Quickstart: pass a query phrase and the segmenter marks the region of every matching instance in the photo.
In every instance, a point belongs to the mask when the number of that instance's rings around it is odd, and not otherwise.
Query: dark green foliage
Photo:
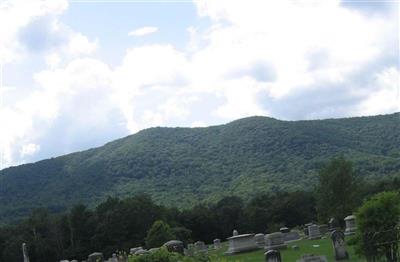
[[[175,239],[175,238],[169,225],[164,222],[160,220],[158,220],[154,222],[154,223],[151,227],[148,232],[145,240],[147,248],[152,248],[161,246],[168,241]]]
[[[382,116],[308,121],[282,121],[265,117],[252,117],[240,120],[224,125],[205,128],[151,128],[125,138],[111,142],[102,147],[21,166],[0,170],[0,221],[5,222],[28,216],[32,209],[45,206],[53,213],[63,211],[79,203],[84,203],[92,207],[104,200],[110,195],[117,197],[128,197],[143,193],[150,194],[157,203],[182,208],[191,207],[199,202],[214,203],[226,196],[240,196],[245,201],[260,193],[286,191],[313,190],[318,181],[317,171],[333,156],[342,155],[354,163],[354,170],[368,181],[400,175],[400,113]]]
[[[317,191],[317,209],[320,220],[327,221],[332,217],[336,218],[339,221],[343,221],[344,218],[352,212],[357,205],[357,200],[359,187],[354,174],[352,163],[341,157],[331,160],[329,164],[320,171],[319,176],[319,181]]]
[[[251,200],[245,209],[244,212],[247,218],[246,231],[257,233],[275,232],[282,226],[293,227],[307,223],[316,219],[315,201],[312,193],[304,192],[294,192],[292,193],[264,194],[256,197]]]
[[[384,259],[389,253],[390,242],[396,239],[398,232],[395,228],[399,226],[400,210],[400,197],[398,193],[392,192],[384,192],[378,194],[366,201],[358,210],[356,214],[357,220],[357,231],[356,242],[358,253],[366,257],[370,261],[380,261],[380,259]],[[395,244],[398,245],[398,239]],[[380,246],[378,243],[384,244]],[[387,261],[391,261],[388,258]]]

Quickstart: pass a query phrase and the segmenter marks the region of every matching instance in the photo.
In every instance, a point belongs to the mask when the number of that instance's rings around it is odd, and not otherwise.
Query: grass
[[[302,255],[308,254],[323,255],[331,262],[335,261],[334,258],[334,250],[332,245],[332,241],[328,238],[317,240],[302,240],[294,242],[288,244],[288,248],[285,250],[281,250],[282,261],[287,262],[296,262],[296,260],[300,259]],[[264,261],[264,251],[260,250],[252,252],[237,254],[238,255],[228,256],[224,255],[224,253],[227,249],[229,243],[225,242],[220,250],[210,252],[212,262],[259,262]],[[347,245],[347,249],[349,253],[350,259],[345,261],[366,261],[362,259],[357,257],[352,246]],[[299,249],[296,250],[292,249],[293,244],[299,246]]]

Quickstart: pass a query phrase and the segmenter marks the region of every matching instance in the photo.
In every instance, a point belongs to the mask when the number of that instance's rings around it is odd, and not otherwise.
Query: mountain
[[[10,168],[0,171],[0,221],[10,221],[26,216],[33,208],[46,207],[55,212],[59,212],[77,203],[93,205],[101,201],[109,195],[125,197],[140,193],[149,193],[159,203],[171,206],[188,207],[200,201],[215,201],[226,195],[237,195],[246,199],[260,192],[283,190],[310,190],[316,185],[318,169],[334,156],[343,155],[348,159],[353,161],[356,171],[367,179],[379,179],[400,175],[400,112],[395,114],[366,117],[303,121],[282,121],[265,117],[251,117],[238,120],[225,125],[202,128],[151,128],[112,142],[98,148]]]

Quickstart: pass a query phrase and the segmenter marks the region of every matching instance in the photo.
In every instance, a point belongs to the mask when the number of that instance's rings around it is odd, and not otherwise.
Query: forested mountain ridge
[[[260,192],[284,190],[312,189],[316,182],[318,169],[334,156],[343,155],[354,163],[357,172],[368,179],[374,179],[400,175],[400,113],[370,117],[301,121],[282,121],[265,117],[251,117],[238,120],[225,125],[202,128],[151,128],[112,142],[98,148],[10,168],[0,171],[0,221],[8,221],[28,215],[33,208],[46,207],[56,212],[61,211],[77,203],[94,204],[98,203],[108,195],[124,197],[140,193],[150,193],[156,202],[172,206],[187,207],[199,201],[215,201],[226,195],[237,195],[246,199]]]

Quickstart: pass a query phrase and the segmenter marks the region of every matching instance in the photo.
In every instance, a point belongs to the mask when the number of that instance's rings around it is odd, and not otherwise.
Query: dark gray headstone
[[[279,251],[275,250],[270,250],[265,253],[264,254],[265,258],[265,262],[282,262],[281,255]]]
[[[332,240],[335,253],[335,259],[336,261],[341,260],[345,260],[350,258],[346,249],[345,242],[345,236],[343,232],[335,230],[335,231],[332,232],[331,237]]]

